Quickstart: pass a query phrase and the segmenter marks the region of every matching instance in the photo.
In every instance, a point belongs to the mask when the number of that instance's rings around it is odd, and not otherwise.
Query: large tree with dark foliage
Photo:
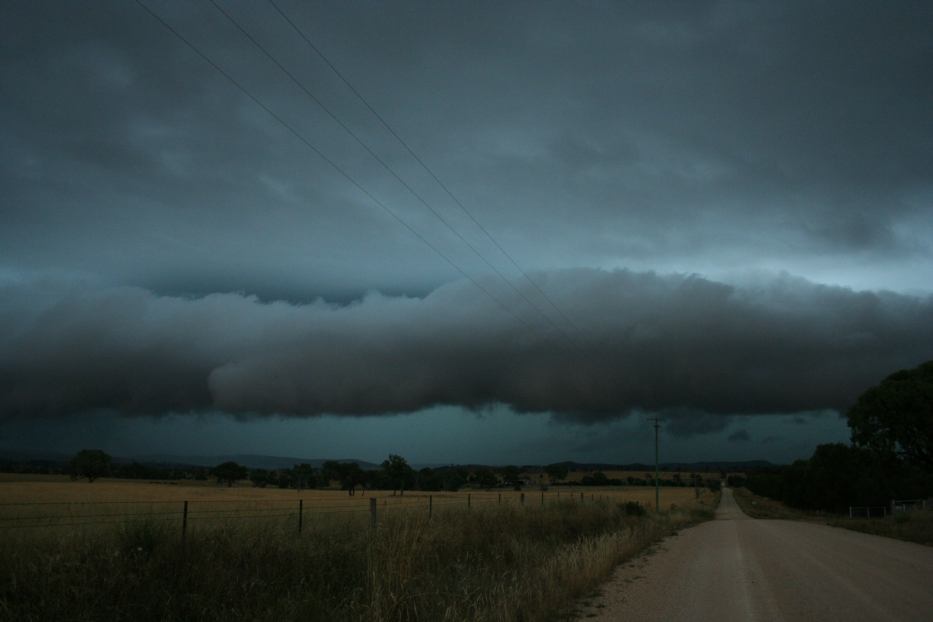
[[[354,462],[340,463],[338,474],[342,489],[347,490],[349,496],[354,496],[358,486],[364,485],[366,478],[366,474],[361,468],[359,464]]]
[[[217,466],[212,470],[212,474],[217,478],[219,482],[223,482],[232,487],[236,481],[247,478],[248,474],[248,469],[244,466],[232,461],[228,461]]]
[[[819,445],[810,459],[795,461],[792,465],[748,473],[746,485],[752,492],[778,500],[797,508],[845,513],[849,506],[885,506],[894,498],[924,498],[933,492],[933,476],[897,459],[893,453],[878,453],[869,449],[836,443]]]
[[[569,465],[566,462],[550,464],[545,467],[545,471],[549,478],[550,483],[553,483],[564,480],[569,474]]]
[[[382,470],[386,480],[390,483],[394,490],[400,491],[400,494],[404,494],[405,487],[410,488],[414,480],[415,473],[412,468],[402,456],[394,454],[390,454],[387,460],[382,463]]]
[[[98,449],[85,449],[77,453],[72,459],[70,464],[73,478],[87,478],[90,483],[100,477],[109,474],[112,460],[111,456],[103,451]]]
[[[520,490],[522,486],[521,470],[516,466],[509,465],[501,468],[500,473],[505,484],[506,485],[516,490]]]
[[[292,482],[298,490],[314,487],[315,483],[315,472],[313,468],[310,464],[303,463],[294,465],[291,470]]]
[[[881,454],[895,454],[911,465],[928,472],[933,472],[933,361],[928,361],[913,369],[899,371],[885,378],[880,384],[865,391],[847,414],[854,444]]]
[[[324,487],[329,487],[332,481],[339,480],[341,479],[342,471],[342,466],[340,462],[335,460],[326,460],[321,466],[320,473],[322,482],[321,482]]]
[[[497,486],[499,482],[498,478],[494,472],[487,468],[479,468],[471,475],[471,479],[474,484],[480,488],[489,489]]]

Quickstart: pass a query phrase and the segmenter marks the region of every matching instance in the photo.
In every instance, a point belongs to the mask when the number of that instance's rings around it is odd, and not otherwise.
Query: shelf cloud
[[[848,437],[839,413],[886,374],[933,358],[933,97],[932,12],[925,3],[777,2],[580,3],[527,1],[277,2],[282,13],[264,2],[137,2],[0,2],[0,422],[0,445],[47,447],[52,429],[70,452],[83,430],[112,430],[115,453],[159,426],[177,449],[204,420],[227,452],[304,450],[296,430],[378,460],[417,437],[426,463],[460,453],[475,412],[491,413],[470,444],[475,460],[616,460],[615,446],[654,448],[650,438],[627,437],[641,413],[661,414],[670,443],[702,439],[683,455],[784,460],[808,456],[816,444]],[[541,420],[547,443],[523,455],[521,448]],[[520,295],[492,275],[510,274]],[[586,447],[567,439],[585,428]],[[727,442],[738,429],[751,440]],[[522,277],[530,274],[551,301]]]
[[[476,409],[501,403],[518,412],[548,412],[578,421],[595,422],[641,410],[673,413],[709,428],[709,415],[757,414],[845,408],[864,389],[899,367],[911,366],[933,356],[933,298],[825,286],[781,274],[738,285],[690,275],[581,269],[533,274],[544,293],[574,322],[564,326],[555,312],[550,324],[501,291],[498,296],[516,315],[506,314],[466,280],[441,286],[422,298],[388,296],[374,292],[351,304],[268,302],[236,292],[189,298],[158,295],[143,288],[81,285],[39,280],[8,283],[1,288],[0,407],[4,416],[66,416],[103,408],[139,415],[212,411],[246,415],[388,415],[444,404]],[[530,298],[542,295],[530,285],[524,293]]]

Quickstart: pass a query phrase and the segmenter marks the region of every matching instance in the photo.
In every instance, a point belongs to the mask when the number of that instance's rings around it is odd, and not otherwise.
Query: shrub
[[[644,507],[637,502],[633,501],[628,501],[621,505],[624,513],[628,516],[633,516],[640,517],[646,515],[646,511]]]

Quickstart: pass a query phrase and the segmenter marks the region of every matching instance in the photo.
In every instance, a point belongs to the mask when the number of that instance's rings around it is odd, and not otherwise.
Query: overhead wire
[[[540,294],[557,313],[572,327],[578,330],[576,325],[541,287],[534,281],[514,258],[475,216],[413,149],[343,74],[323,52],[287,14],[279,6],[275,0],[267,0],[275,10],[298,35],[317,55],[383,126],[405,149],[417,163],[421,166],[446,194],[508,260],[519,272]]]
[[[316,154],[371,201],[378,206],[427,246],[453,268],[494,302],[498,307],[527,328],[531,328],[527,321],[515,313],[490,291],[391,208],[372,194],[353,177],[302,134],[245,87],[204,52],[172,26],[142,0],[135,0],[138,5],[209,65],[218,72],[246,96],[302,143]]]
[[[296,86],[337,124],[383,168],[395,179],[420,203],[426,208],[475,255],[513,290],[553,328],[563,333],[562,329],[553,322],[522,290],[517,287],[446,218],[400,175],[383,158],[312,91],[272,53],[246,29],[236,17],[216,0],[207,0],[219,12]]]

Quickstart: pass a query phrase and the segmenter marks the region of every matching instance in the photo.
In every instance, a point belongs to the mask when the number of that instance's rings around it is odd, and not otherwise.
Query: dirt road
[[[836,620],[848,622],[868,620],[933,621],[933,548],[817,524],[789,521],[751,519],[736,505],[730,490],[725,489],[716,520],[686,530],[661,544],[657,552],[620,568],[603,590],[603,595],[585,607],[579,620],[693,622]]]

